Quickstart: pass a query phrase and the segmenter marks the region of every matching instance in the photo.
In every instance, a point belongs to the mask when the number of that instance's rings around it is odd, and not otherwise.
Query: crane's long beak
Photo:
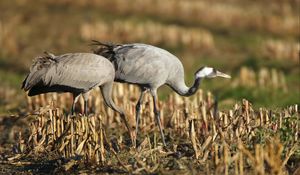
[[[219,71],[217,71],[216,73],[216,77],[217,76],[225,78],[231,78],[231,76],[227,74],[223,73]]]

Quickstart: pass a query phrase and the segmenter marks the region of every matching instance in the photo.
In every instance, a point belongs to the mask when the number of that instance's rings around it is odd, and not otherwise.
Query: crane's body
[[[136,106],[136,123],[138,125],[140,116],[140,107],[143,97],[144,92],[149,89],[153,97],[154,109],[154,113],[161,133],[163,144],[166,145],[163,132],[160,121],[160,116],[157,105],[157,89],[161,86],[165,84],[172,88],[177,94],[184,96],[189,96],[194,94],[199,87],[202,79],[206,77],[213,78],[218,76],[226,78],[230,78],[230,76],[216,70],[216,69],[208,67],[203,67],[196,71],[194,84],[190,87],[186,86],[184,79],[184,69],[180,60],[174,55],[163,49],[151,45],[136,43],[119,45],[100,43],[102,42],[97,41],[93,44],[101,46],[93,53],[104,56],[112,62],[115,68],[116,73],[115,76],[115,81],[136,84],[141,88],[141,94]],[[138,131],[138,126],[136,127],[136,135]]]
[[[98,87],[114,79],[115,74],[113,66],[108,60],[100,56],[94,54],[86,53],[75,53],[71,54],[66,54],[59,56],[54,57],[52,60],[45,57],[39,57],[32,67],[32,71],[24,81],[23,87],[25,91],[29,90],[28,96],[32,96],[49,92],[69,92],[78,94],[82,94],[86,93],[95,87]],[[34,67],[39,63],[40,69],[34,72]]]
[[[165,84],[172,88],[174,91],[180,95],[187,96],[191,95],[191,89],[186,86],[184,79],[184,70],[183,66],[181,62],[176,56],[165,50],[151,45],[144,44],[138,43],[133,44],[115,45],[110,46],[111,51],[110,49],[109,53],[102,49],[98,49],[101,51],[95,51],[95,53],[103,56],[109,59],[114,65],[116,70],[115,81],[120,82],[124,82],[134,84],[145,87],[151,89],[156,89]],[[206,70],[202,71],[202,73],[207,73],[207,75],[202,74],[202,77],[209,77],[208,73],[212,73],[212,77],[217,76],[222,76],[226,78],[230,77],[214,69],[211,69],[212,72],[206,72]],[[200,72],[204,68],[200,68],[195,75]]]
[[[179,79],[184,80],[184,77],[177,77],[180,76],[184,76],[183,66],[177,57],[162,49],[153,46],[141,44],[130,44],[115,48],[116,58],[113,62],[117,66],[115,80],[122,82],[122,81],[134,84],[142,85],[153,88],[157,88],[165,84],[172,85]]]
[[[130,136],[133,141],[135,138],[134,133],[131,131],[132,129],[126,119],[123,110],[116,106],[112,100],[111,96],[112,94],[112,86],[114,81],[115,75],[114,67],[110,61],[103,57],[95,54],[87,53],[71,53],[57,56],[47,53],[47,55],[36,58],[36,59],[30,69],[30,72],[23,82],[22,87],[25,91],[29,91],[27,95],[31,96],[51,92],[69,92],[73,94],[72,115],[75,110],[75,104],[82,93],[84,100],[84,112],[87,116],[87,110],[88,94],[90,90],[96,87],[100,87],[101,92],[104,99],[105,104],[120,114],[121,118],[125,121],[126,126],[129,131]]]
[[[160,119],[160,115],[157,104],[157,89],[161,86],[165,84],[172,88],[177,94],[184,96],[189,96],[195,93],[200,85],[201,79],[205,77],[212,78],[218,76],[226,78],[230,78],[230,76],[209,67],[200,68],[195,74],[195,79],[194,84],[190,87],[186,86],[184,79],[184,69],[182,64],[176,56],[163,49],[150,45],[137,43],[131,44],[116,45],[112,44],[106,44],[96,41],[94,41],[96,45],[100,46],[94,53],[105,57],[111,61],[115,68],[115,81],[129,83],[138,85],[141,89],[141,93],[136,106],[136,134],[137,136],[140,113],[140,108],[144,93],[148,88],[153,96],[154,111],[161,135],[163,143],[166,147],[166,145]]]

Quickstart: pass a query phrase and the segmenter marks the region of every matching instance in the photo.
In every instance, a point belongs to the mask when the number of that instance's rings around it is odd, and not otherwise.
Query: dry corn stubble
[[[152,173],[171,166],[163,161],[169,162],[170,157],[175,156],[177,168],[188,171],[187,167],[182,163],[184,157],[191,160],[193,166],[200,168],[205,166],[206,170],[218,173],[233,174],[246,174],[250,172],[258,174],[287,174],[285,167],[290,157],[295,155],[295,151],[299,148],[298,140],[299,134],[299,112],[298,105],[294,105],[281,111],[273,111],[261,108],[256,112],[246,99],[229,111],[220,111],[214,112],[214,101],[210,93],[205,94],[200,90],[193,98],[181,97],[175,94],[171,94],[168,100],[160,104],[163,121],[163,126],[167,135],[168,151],[163,149],[152,112],[153,108],[150,96],[145,96],[145,100],[142,105],[142,118],[139,139],[143,140],[136,150],[129,148],[128,137],[122,133],[125,129],[124,125],[115,113],[103,106],[103,101],[98,91],[92,92],[89,105],[90,111],[96,113],[89,116],[68,116],[63,114],[62,109],[68,109],[69,105],[60,103],[68,101],[70,95],[61,95],[54,103],[39,109],[40,113],[31,124],[29,138],[22,138],[21,133],[18,145],[21,153],[25,154],[32,153],[37,155],[44,151],[58,151],[63,157],[77,160],[65,165],[65,170],[68,170],[76,164],[82,162],[104,166],[113,165],[120,165],[123,170],[127,172],[139,173],[143,172]],[[114,88],[114,99],[119,106],[125,106],[129,117],[135,117],[134,102],[138,96],[138,91],[133,87],[119,85]],[[38,101],[33,100],[29,101],[31,108],[48,104],[51,99],[51,94],[37,97]],[[286,134],[290,139],[284,138],[279,134]],[[57,108],[54,104],[59,104],[61,108]],[[109,138],[117,138],[116,142]],[[286,128],[289,128],[288,132],[284,133]],[[104,134],[109,131],[109,135]]]

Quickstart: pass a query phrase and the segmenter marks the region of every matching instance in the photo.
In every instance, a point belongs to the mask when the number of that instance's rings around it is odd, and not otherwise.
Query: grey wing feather
[[[165,51],[164,51],[152,46],[141,44],[136,44],[132,45],[127,45],[131,47],[116,48],[116,58],[118,69],[116,72],[116,79],[117,79],[132,83],[143,84],[161,85],[165,82],[169,75],[169,68],[173,66],[172,60],[174,56]]]
[[[22,84],[21,89],[24,89],[25,87],[26,82],[29,75],[27,75],[23,81]]]
[[[50,68],[46,74],[44,82],[50,86],[55,85],[59,85],[70,86],[75,87],[79,89],[88,90],[92,88],[98,84],[108,81],[109,79],[113,79],[114,75],[114,70],[110,62],[102,57],[92,54],[67,54],[69,55],[64,55],[57,57],[58,63],[57,65]]]
[[[27,91],[34,86],[40,83],[41,83],[43,75],[43,74],[40,73],[42,72],[37,71],[33,73],[31,73],[31,72],[27,75],[22,84],[22,90],[23,88],[26,92]]]

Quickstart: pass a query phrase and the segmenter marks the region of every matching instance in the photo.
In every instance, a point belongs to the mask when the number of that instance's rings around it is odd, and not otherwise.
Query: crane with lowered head
[[[111,61],[115,68],[115,81],[120,82],[134,84],[138,85],[142,91],[136,105],[136,132],[135,136],[137,136],[140,116],[140,109],[144,94],[149,89],[153,99],[154,113],[160,132],[164,146],[166,146],[164,135],[161,125],[160,119],[160,115],[157,104],[157,89],[161,86],[165,84],[174,90],[178,94],[182,96],[190,96],[196,93],[197,89],[198,89],[203,78],[212,78],[216,77],[231,78],[230,76],[215,69],[210,67],[202,67],[195,72],[195,78],[194,83],[190,88],[185,84],[184,77],[184,69],[182,63],[176,56],[165,50],[151,45],[138,43],[128,44],[120,44],[104,43],[94,40],[92,44],[98,46],[94,51],[95,54],[101,55]]]

